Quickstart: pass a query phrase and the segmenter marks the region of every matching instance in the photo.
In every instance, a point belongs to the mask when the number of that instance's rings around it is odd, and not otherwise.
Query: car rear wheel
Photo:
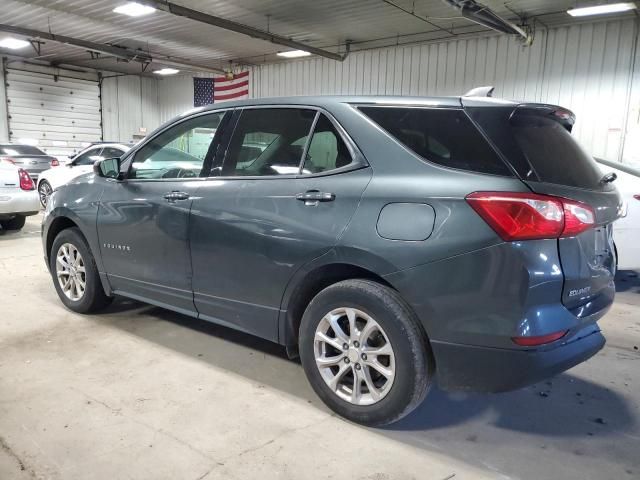
[[[366,425],[380,426],[399,420],[420,404],[427,394],[433,375],[433,360],[425,333],[414,314],[395,290],[368,280],[345,280],[323,290],[310,302],[303,316],[299,337],[300,357],[307,376],[315,392],[330,408],[347,419]]]
[[[56,290],[61,301],[70,309],[79,313],[90,313],[101,309],[108,305],[112,299],[105,294],[99,276],[95,261],[89,247],[79,229],[75,228],[69,228],[59,233],[52,245],[49,261],[50,269]]]
[[[27,218],[23,215],[16,215],[13,219],[0,221],[0,225],[3,229],[8,230],[21,230],[24,226]]]
[[[38,186],[38,190],[40,202],[42,207],[46,208],[49,196],[50,196],[53,190],[50,184],[46,180],[42,180]]]

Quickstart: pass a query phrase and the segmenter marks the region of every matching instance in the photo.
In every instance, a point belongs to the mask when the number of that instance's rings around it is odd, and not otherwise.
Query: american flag
[[[249,71],[239,73],[235,74],[230,78],[226,76],[219,76],[211,78],[194,78],[194,107],[197,107],[230,100],[236,100],[248,98],[249,88]]]

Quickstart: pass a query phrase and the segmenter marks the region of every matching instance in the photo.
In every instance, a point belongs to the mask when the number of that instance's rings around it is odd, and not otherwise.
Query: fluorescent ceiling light
[[[289,51],[281,52],[277,53],[277,55],[282,57],[291,58],[303,57],[311,55],[309,52],[302,50],[292,50],[294,51]]]
[[[179,73],[180,70],[171,68],[162,68],[164,69],[157,70],[152,73],[154,73],[160,75],[171,75]]]
[[[0,40],[0,47],[15,50],[19,49],[24,48],[31,44],[27,41],[8,37]]]
[[[129,2],[125,4],[117,7],[113,9],[113,12],[126,15],[133,17],[137,17],[153,13],[156,9],[153,7],[135,2]]]
[[[605,14],[621,12],[632,10],[637,8],[635,2],[622,2],[620,3],[616,3],[600,5],[595,6],[571,9],[567,11],[568,14],[575,17]]]

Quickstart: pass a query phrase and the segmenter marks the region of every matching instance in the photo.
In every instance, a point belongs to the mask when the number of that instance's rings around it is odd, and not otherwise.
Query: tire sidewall
[[[71,228],[62,231],[55,239],[52,245],[49,261],[50,271],[55,288],[61,301],[70,309],[76,312],[83,313],[89,312],[93,307],[96,296],[103,292],[94,258],[84,238],[77,228]],[[71,244],[77,248],[84,261],[85,267],[85,291],[83,296],[79,301],[74,301],[68,298],[64,293],[58,281],[56,273],[56,259],[58,251],[61,245],[66,243]]]
[[[430,382],[430,362],[424,337],[410,311],[397,295],[393,295],[387,287],[370,282],[360,281],[365,285],[376,285],[380,290],[377,295],[365,290],[357,282],[341,282],[322,291],[314,298],[305,311],[300,329],[299,348],[301,360],[306,373],[315,392],[332,410],[349,419],[367,425],[382,425],[393,422],[408,413],[424,396]],[[341,307],[350,307],[363,311],[377,321],[385,332],[393,349],[395,357],[395,377],[391,389],[383,399],[372,405],[362,406],[354,405],[340,398],[328,387],[315,363],[314,344],[315,331],[322,318],[330,311]]]

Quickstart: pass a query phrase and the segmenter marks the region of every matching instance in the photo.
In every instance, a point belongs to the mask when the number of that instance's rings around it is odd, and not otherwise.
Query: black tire
[[[55,288],[61,301],[71,310],[80,313],[89,313],[101,310],[112,302],[112,298],[106,295],[102,286],[94,257],[84,237],[79,229],[75,227],[63,230],[57,235],[53,242],[50,254],[49,261],[50,270]],[[85,271],[85,291],[83,295],[79,300],[75,301],[67,297],[64,293],[57,278],[56,269],[56,259],[57,253],[62,245],[67,243],[72,245],[78,250],[84,261]]]
[[[0,221],[0,225],[3,229],[8,230],[21,230],[24,226],[27,218],[23,215],[17,215],[10,220]]]
[[[50,184],[46,180],[42,180],[38,185],[38,191],[40,202],[42,207],[45,208],[47,204],[49,195],[50,195],[52,190]]]
[[[424,399],[432,383],[434,368],[433,358],[427,337],[414,313],[395,290],[372,281],[356,279],[342,281],[324,289],[310,302],[303,316],[299,334],[299,351],[303,367],[313,389],[328,407],[347,419],[360,424],[371,426],[381,426],[395,422],[414,410]],[[315,362],[314,343],[315,332],[321,320],[328,312],[341,307],[355,308],[372,317],[384,330],[393,349],[396,360],[395,377],[388,393],[379,401],[370,405],[356,405],[341,398],[329,387],[323,378]]]

